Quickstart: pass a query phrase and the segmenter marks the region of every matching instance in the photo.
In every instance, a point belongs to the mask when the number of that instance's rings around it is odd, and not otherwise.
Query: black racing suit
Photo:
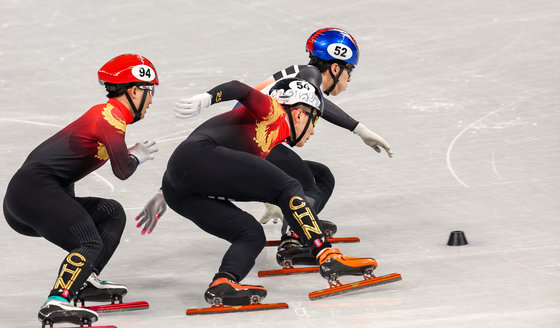
[[[107,263],[118,245],[125,226],[126,217],[122,207],[116,200],[93,197],[74,197],[74,183],[101,166],[110,158],[114,174],[121,179],[125,179],[132,175],[138,165],[136,160],[130,157],[124,140],[126,125],[132,122],[132,116],[126,106],[115,99],[111,99],[105,104],[96,105],[75,121],[45,141],[32,151],[21,167],[15,174],[8,185],[3,204],[4,215],[8,223],[15,231],[28,236],[41,236],[70,253],[61,264],[58,278],[50,295],[63,296],[70,300],[82,286],[85,281],[92,272],[99,273]]]
[[[208,92],[212,97],[212,103],[236,99],[243,104],[233,110],[213,117],[198,127],[176,149],[170,158],[162,183],[163,194],[168,205],[176,212],[189,219],[206,232],[232,243],[223,258],[218,274],[227,272],[239,281],[246,276],[254,265],[256,258],[263,248],[266,240],[263,228],[253,216],[237,207],[232,201],[254,201],[271,203],[279,206],[295,232],[317,253],[325,247],[330,247],[319,226],[314,209],[308,206],[301,184],[280,169],[264,159],[269,152],[290,136],[290,130],[284,109],[276,100],[240,82],[233,81],[217,86]]]

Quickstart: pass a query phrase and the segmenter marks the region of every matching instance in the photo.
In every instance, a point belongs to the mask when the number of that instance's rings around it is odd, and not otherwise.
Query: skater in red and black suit
[[[181,100],[175,105],[185,110],[200,110],[218,102],[237,99],[242,105],[233,110],[213,117],[196,128],[176,149],[169,160],[162,182],[163,197],[158,194],[150,201],[141,215],[143,224],[150,225],[155,221],[154,216],[165,204],[162,197],[174,211],[189,219],[205,231],[231,243],[213,280],[205,294],[206,301],[212,304],[238,305],[249,304],[253,295],[261,299],[266,295],[265,287],[240,284],[255,264],[255,260],[265,245],[265,236],[262,226],[253,216],[237,207],[232,201],[259,201],[278,205],[291,226],[312,250],[313,255],[317,257],[323,272],[330,273],[334,270],[357,270],[376,267],[375,260],[368,258],[352,258],[341,254],[339,250],[331,248],[318,223],[316,213],[309,205],[300,183],[277,167],[264,159],[273,148],[285,142],[292,146],[303,146],[314,132],[314,126],[322,112],[322,93],[303,79],[286,79],[277,83],[271,90],[270,96],[237,81],[222,84],[205,93]]]
[[[70,301],[77,297],[82,299],[97,293],[112,293],[123,295],[126,291],[126,286],[98,280],[97,276],[103,269],[117,248],[124,229],[126,216],[123,208],[116,200],[93,197],[75,197],[73,184],[110,160],[113,173],[123,181],[131,176],[140,164],[153,158],[153,152],[157,151],[153,142],[143,141],[128,149],[125,142],[125,134],[127,125],[142,119],[151,103],[155,88],[159,83],[156,71],[151,62],[143,56],[132,54],[125,54],[110,60],[98,72],[99,81],[104,85],[108,93],[109,102],[94,106],[79,118],[45,141],[33,150],[13,177],[8,185],[3,204],[4,215],[9,225],[17,232],[27,236],[42,237],[67,251],[68,255],[63,260],[55,283],[48,298],[39,311],[39,320],[44,323],[65,322],[80,324],[82,320],[93,322],[99,318],[95,312],[70,305]]]
[[[281,79],[295,77],[306,80],[326,94],[334,97],[344,92],[351,81],[351,73],[357,67],[359,60],[359,48],[357,42],[347,31],[337,28],[322,28],[311,34],[306,43],[306,50],[310,57],[309,65],[293,65],[275,73],[255,88],[266,94],[275,83]],[[332,195],[335,185],[335,178],[328,166],[319,162],[308,160],[304,160],[295,152],[285,145],[279,145],[271,150],[266,159],[300,182],[308,201],[317,213],[321,212]],[[379,153],[383,147],[389,157],[394,156],[391,147],[384,139],[353,118],[330,100],[324,97],[324,110],[322,119],[356,134],[369,146]],[[282,227],[282,242],[278,248],[277,258],[279,263],[286,259],[295,264],[316,264],[308,249],[289,231],[285,221]],[[282,212],[277,206],[267,203],[265,212],[260,219],[261,224],[265,224],[271,220],[275,223],[284,218]],[[332,237],[337,230],[336,223],[321,219],[319,223],[327,234]],[[189,118],[196,115],[199,111],[190,111],[178,108],[175,115],[179,118]],[[297,253],[295,247],[299,247],[301,252]]]

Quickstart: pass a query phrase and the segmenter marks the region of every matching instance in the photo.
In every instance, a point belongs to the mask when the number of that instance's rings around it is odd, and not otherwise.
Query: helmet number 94
[[[155,75],[152,70],[150,66],[144,65],[137,65],[132,68],[132,72],[133,76],[142,81],[150,82],[151,81],[155,78]]]
[[[336,43],[329,45],[327,48],[327,53],[334,58],[342,60],[347,60],[351,58],[352,58],[353,54],[352,49],[345,45],[341,43]]]

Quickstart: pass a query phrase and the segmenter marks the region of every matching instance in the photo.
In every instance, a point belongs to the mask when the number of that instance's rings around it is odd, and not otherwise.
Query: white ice
[[[553,0],[476,0],[234,1],[106,1],[45,1],[3,0],[0,6],[0,195],[3,199],[7,182],[35,146],[97,103],[105,102],[105,93],[96,81],[97,70],[110,58],[125,52],[142,53],[154,62],[162,80],[146,119],[127,128],[129,145],[144,138],[156,138],[160,149],[155,160],[144,165],[126,182],[115,178],[108,165],[77,183],[77,194],[115,198],[124,205],[129,221],[120,246],[101,277],[129,285],[128,301],[149,300],[150,310],[102,315],[99,324],[113,324],[120,328],[135,327],[509,327],[558,327],[560,323],[560,32],[560,2]],[[291,308],[284,310],[186,317],[185,309],[206,306],[202,296],[228,244],[203,232],[187,220],[169,210],[151,235],[142,236],[132,220],[157,189],[170,153],[189,132],[204,120],[231,107],[231,102],[215,106],[190,121],[173,117],[172,106],[177,99],[205,91],[218,84],[235,78],[254,86],[274,72],[292,64],[308,62],[303,45],[312,31],[325,26],[344,27],[357,38],[362,55],[347,92],[331,100],[392,144],[394,159],[375,152],[350,132],[320,121],[315,135],[299,153],[305,158],[327,163],[337,178],[337,188],[321,217],[337,222],[340,236],[359,236],[362,243],[339,245],[349,255],[375,257],[379,263],[377,274],[402,273],[403,281],[313,302],[307,298],[308,292],[326,287],[326,282],[317,274],[258,279],[257,270],[277,268],[274,248],[265,248],[245,282],[265,285],[269,292],[266,302],[287,302]],[[43,239],[18,235],[1,219],[0,224],[0,250],[2,258],[0,298],[2,327],[39,327],[37,312],[52,286],[65,252]],[[452,230],[464,230],[470,245],[452,248],[445,244]],[[251,203],[240,205],[259,218],[264,205]],[[264,228],[270,240],[279,236],[279,226],[268,223]]]

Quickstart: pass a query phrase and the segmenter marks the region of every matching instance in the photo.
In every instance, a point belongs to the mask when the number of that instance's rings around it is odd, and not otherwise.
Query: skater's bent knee
[[[266,242],[266,238],[263,227],[256,219],[252,218],[253,219],[247,221],[243,226],[241,230],[239,230],[234,238],[235,242],[247,242],[261,249],[265,246]]]
[[[115,200],[111,199],[101,199],[97,206],[96,212],[93,216],[99,216],[103,218],[102,221],[106,220],[110,220],[115,224],[114,228],[118,228],[121,232],[125,230],[124,229],[126,224],[126,215],[124,209],[120,203]],[[96,222],[97,220],[95,217],[94,219]]]

